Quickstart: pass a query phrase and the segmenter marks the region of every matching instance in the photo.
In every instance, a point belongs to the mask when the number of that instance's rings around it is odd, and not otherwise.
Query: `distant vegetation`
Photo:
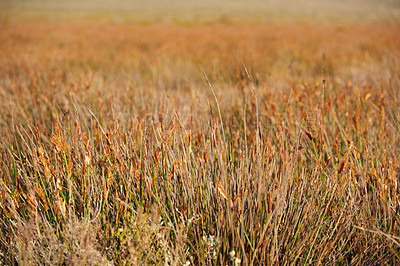
[[[3,21],[13,21],[17,20],[30,21],[34,20],[51,21],[86,21],[90,20],[101,21],[147,23],[199,24],[200,23],[249,23],[314,21],[327,22],[349,21],[354,22],[377,21],[387,20],[391,21],[400,19],[400,2],[396,0],[338,0],[334,1],[326,0],[222,0],[215,1],[211,0],[87,0],[71,0],[67,1],[57,0],[0,0],[0,15]]]

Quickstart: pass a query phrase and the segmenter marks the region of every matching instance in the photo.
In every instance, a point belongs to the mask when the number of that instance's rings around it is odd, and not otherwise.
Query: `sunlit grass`
[[[396,264],[400,261],[399,192],[399,78],[399,26],[395,24],[359,25],[237,26],[146,26],[87,23],[69,24],[19,23],[2,27],[0,35],[0,135],[0,228],[1,259],[6,264],[165,264],[225,265],[246,264]]]

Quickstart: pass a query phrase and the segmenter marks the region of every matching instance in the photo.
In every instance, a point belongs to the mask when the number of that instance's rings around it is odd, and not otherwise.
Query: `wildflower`
[[[236,257],[234,264],[236,265],[234,266],[239,265],[241,264],[241,259],[237,258]]]

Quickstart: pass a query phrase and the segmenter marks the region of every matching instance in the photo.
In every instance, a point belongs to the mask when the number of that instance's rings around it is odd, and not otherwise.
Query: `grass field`
[[[122,1],[117,7],[109,1],[34,1],[1,1],[0,39],[0,260],[5,265],[46,264],[91,264],[238,265],[349,264],[365,265],[400,264],[400,38],[399,5],[394,1],[384,1],[378,5],[373,1],[340,1],[336,3],[305,1],[310,5],[293,6],[253,0],[251,7],[239,1],[212,2]]]
[[[396,0],[273,0],[217,0],[115,0],[28,0],[0,0],[0,19],[5,20],[22,20],[28,22],[32,20],[59,21],[75,21],[100,20],[109,22],[158,23],[169,23],[188,24],[211,23],[217,22],[224,23],[242,23],[279,22],[283,23],[297,21],[317,21],[321,22],[344,21],[358,22],[363,21],[391,21],[400,19],[400,3]]]

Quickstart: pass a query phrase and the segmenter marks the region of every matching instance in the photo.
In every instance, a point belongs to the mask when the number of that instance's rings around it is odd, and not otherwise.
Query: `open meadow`
[[[265,2],[252,0],[252,9],[238,0],[214,4],[210,1],[172,1],[171,5],[163,1],[120,1],[120,8],[109,1],[72,1],[70,2],[34,1],[0,1],[0,156],[0,264],[11,265],[41,264],[112,265],[298,265],[318,264],[361,265],[400,265],[400,5],[394,1],[384,1],[377,7],[375,1],[367,1],[361,7],[356,0],[331,6],[327,0],[314,9],[281,6],[278,1]]]

